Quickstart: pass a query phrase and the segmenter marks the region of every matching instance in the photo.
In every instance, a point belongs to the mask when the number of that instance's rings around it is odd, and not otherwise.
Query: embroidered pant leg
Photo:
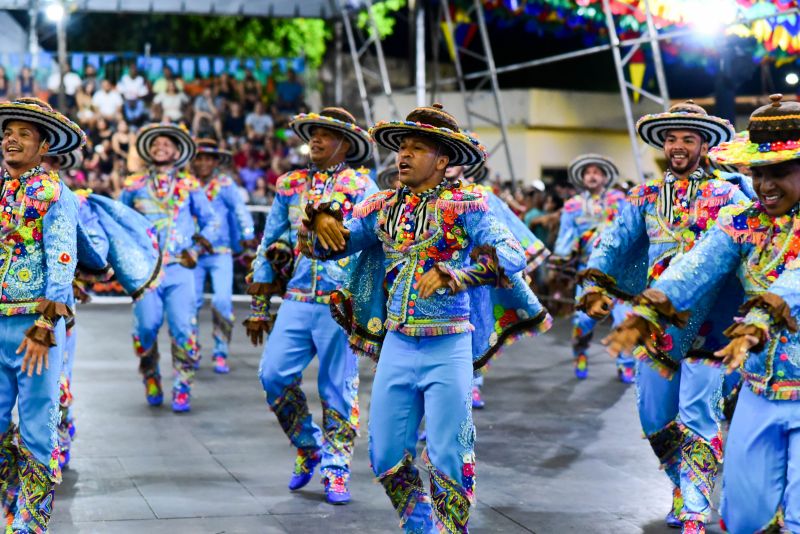
[[[11,413],[11,406],[2,417],[4,432],[0,436],[0,506],[2,510],[0,517],[1,525],[5,525],[14,515],[16,508],[16,503],[19,486],[18,469],[17,428],[14,424],[10,423]],[[0,389],[8,387],[8,392],[14,391],[15,387],[8,379],[7,373],[0,373]]]
[[[221,356],[227,358],[234,320],[232,299],[233,285],[233,259],[230,253],[209,255],[210,271],[213,292],[212,307],[214,349],[213,357]]]
[[[169,282],[165,289],[164,298],[164,307],[172,344],[171,350],[174,375],[173,390],[184,392],[190,391],[194,378],[198,355],[196,333],[196,315],[194,305],[196,297],[193,271],[177,264],[172,264],[167,267],[167,277]]]
[[[169,281],[165,278],[157,288],[146,292],[133,306],[134,317],[133,330],[133,342],[135,354],[140,358],[139,370],[145,379],[151,377],[160,377],[158,348],[157,343],[158,332],[164,322],[164,304],[165,284]]]
[[[711,504],[713,489],[722,459],[722,441],[720,424],[721,418],[720,408],[724,371],[718,364],[700,360],[684,359],[681,365],[679,409],[678,422],[683,434],[683,439],[681,447],[680,486],[684,501],[683,509],[678,517],[682,520],[710,521],[712,508]]]
[[[741,391],[735,416],[732,420],[725,447],[725,468],[723,472],[723,488],[720,512],[729,532],[733,534],[750,534],[762,530],[775,521],[779,509],[785,502],[787,515],[792,515],[793,528],[787,523],[786,527],[795,532],[800,531],[798,485],[800,481],[797,470],[800,457],[800,446],[797,435],[800,422],[800,403],[793,401],[772,401],[754,393],[745,385]],[[795,490],[795,496],[789,490],[790,485]]]
[[[359,412],[358,397],[359,375],[357,356],[350,350],[345,333],[333,320],[328,307],[315,305],[313,320],[312,337],[319,361],[318,388],[323,407],[323,437],[321,470],[324,477],[333,470],[337,476],[348,477],[355,439],[359,428]]]
[[[666,378],[645,362],[637,361],[636,366],[636,374],[637,406],[643,431],[667,475],[676,487],[680,486],[679,466],[680,462],[680,448],[682,436],[676,421],[679,405],[680,371],[676,372],[671,379]]]
[[[586,355],[593,336],[593,330],[597,322],[582,311],[575,311],[572,318],[572,342],[573,356],[576,358],[581,355]],[[577,286],[575,297],[576,301],[581,298],[583,291],[582,286]]]
[[[58,438],[57,427],[59,419],[59,380],[62,372],[63,356],[62,350],[65,343],[65,324],[63,319],[58,321],[55,326],[56,346],[51,348],[48,355],[49,368],[43,369],[42,374],[29,377],[21,369],[23,354],[15,355],[16,347],[21,343],[25,331],[34,323],[35,315],[0,317],[0,351],[4,367],[10,367],[15,374],[17,398],[17,405],[19,413],[18,464],[19,488],[16,505],[16,511],[12,529],[24,532],[46,532],[51,512],[55,484],[60,483],[60,469],[58,463]]]
[[[631,306],[620,300],[616,300],[611,314],[612,318],[612,327],[616,328],[618,326],[624,321],[627,315],[631,310]],[[636,360],[632,354],[621,353],[617,358],[616,362],[618,367],[635,368],[635,364]]]
[[[61,457],[65,460],[71,448],[72,437],[74,434],[74,419],[72,413],[73,396],[71,388],[72,380],[72,372],[76,355],[77,339],[77,330],[75,326],[74,316],[71,320],[71,325],[66,330],[66,338],[63,350],[63,358],[64,364],[60,381],[60,417],[58,429],[59,441],[59,446]],[[67,304],[74,310],[74,296]]]
[[[474,500],[475,457],[474,453],[475,429],[472,418],[471,386],[472,382],[472,337],[469,333],[422,338],[419,344],[420,351],[424,356],[419,374],[419,386],[423,390],[427,435],[425,459],[430,473],[431,495],[435,522],[440,531],[449,534],[467,533],[471,506]]]
[[[417,371],[426,355],[419,350],[419,339],[394,332],[388,332],[383,344],[373,383],[369,414],[369,446],[370,462],[374,473],[384,487],[391,502],[401,519],[401,525],[409,532],[434,532],[430,499],[425,490],[418,471],[413,462],[416,455],[417,431],[423,415],[424,403],[423,391],[418,386]]]
[[[309,321],[314,315],[316,307],[327,310],[327,305],[298,302],[285,300],[281,306],[272,331],[267,341],[263,352],[259,370],[259,376],[266,394],[268,404],[275,414],[282,428],[293,445],[299,449],[318,450],[322,443],[322,431],[313,421],[309,411],[306,398],[301,388],[303,370],[307,367],[317,350],[313,342]]]

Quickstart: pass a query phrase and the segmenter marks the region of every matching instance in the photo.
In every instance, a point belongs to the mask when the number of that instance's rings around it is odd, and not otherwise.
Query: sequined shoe
[[[580,380],[586,379],[588,376],[588,359],[585,354],[581,354],[574,359],[574,370],[576,378]]]
[[[191,411],[190,398],[190,389],[184,386],[173,389],[172,411],[176,413],[183,413]]]
[[[227,374],[231,371],[227,364],[227,359],[223,356],[214,356],[214,372],[220,374]]]
[[[666,526],[670,528],[682,528],[683,522],[676,517],[675,513],[671,510],[666,516],[665,519]]]
[[[150,406],[161,406],[163,403],[163,392],[161,384],[160,377],[156,376],[152,376],[144,379],[146,399]]]
[[[485,407],[485,403],[482,399],[481,392],[480,388],[477,386],[473,386],[472,391],[472,409],[482,409]]]
[[[70,457],[70,453],[69,449],[59,449],[59,455],[58,459],[59,467],[62,471],[67,469],[69,465]]]
[[[315,467],[321,462],[321,455],[319,450],[298,449],[295,464],[294,471],[288,485],[289,490],[294,491],[302,488],[308,484],[313,477]]]
[[[328,475],[322,480],[325,487],[326,500],[329,504],[336,505],[343,505],[349,503],[351,499],[347,481],[349,474],[342,469],[330,469]]]
[[[617,370],[619,380],[624,384],[630,384],[634,383],[635,376],[635,372],[634,368],[626,366],[620,366]]]
[[[690,521],[692,520],[683,522],[682,529],[682,534],[706,534],[705,524],[701,521]]]

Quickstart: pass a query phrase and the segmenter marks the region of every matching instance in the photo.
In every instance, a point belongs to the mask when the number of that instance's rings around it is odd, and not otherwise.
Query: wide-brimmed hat
[[[217,141],[210,138],[201,138],[195,139],[196,151],[195,158],[201,154],[208,154],[217,158],[220,166],[226,166],[230,164],[233,158],[232,154],[229,150],[220,149]]]
[[[608,180],[605,188],[609,188],[619,179],[619,171],[615,163],[609,158],[602,155],[589,153],[579,156],[570,163],[568,169],[568,176],[571,183],[579,189],[586,189],[583,180],[583,173],[588,166],[593,165],[601,169],[605,174]]]
[[[188,130],[183,125],[179,126],[171,124],[154,123],[145,126],[139,130],[136,142],[136,147],[140,156],[146,163],[151,165],[155,163],[150,153],[152,143],[157,137],[166,136],[172,139],[175,143],[179,151],[179,155],[173,165],[177,168],[183,167],[194,157],[196,150],[196,146]]]
[[[747,131],[738,133],[732,141],[722,143],[709,152],[709,156],[715,163],[723,165],[747,165],[751,167],[770,165],[792,160],[800,159],[800,102],[782,102],[783,94],[774,94],[770,96],[771,103],[758,108],[751,115]]]
[[[735,131],[730,122],[724,119],[710,115],[701,107],[697,105],[690,99],[685,102],[673,105],[668,112],[646,115],[639,119],[636,126],[640,137],[649,145],[659,149],[663,149],[667,132],[671,130],[692,130],[698,132],[711,148],[722,142],[729,141],[734,137]]]
[[[383,190],[386,189],[394,189],[393,183],[396,181],[399,174],[398,168],[394,165],[391,165],[381,170],[377,175],[376,182],[379,188]]]
[[[444,110],[441,104],[436,103],[429,107],[417,107],[409,113],[405,121],[381,121],[369,130],[376,143],[394,152],[398,152],[400,143],[405,136],[412,134],[428,137],[447,148],[450,157],[449,166],[467,166],[476,165],[484,161],[487,156],[486,148],[474,137],[460,129],[458,123],[452,115]]]
[[[465,167],[463,173],[464,179],[471,179],[471,182],[475,184],[479,184],[486,180],[489,175],[489,170],[484,161],[479,164]]]
[[[86,141],[85,133],[79,126],[61,113],[55,110],[48,103],[36,98],[25,97],[9,102],[0,102],[0,133],[8,121],[15,120],[33,123],[47,135],[49,150],[46,155],[54,156],[68,153],[82,146]]]
[[[56,156],[57,164],[60,170],[66,171],[73,170],[80,168],[84,159],[82,149],[76,149],[74,151]]]
[[[292,129],[305,143],[309,142],[314,128],[321,127],[334,130],[344,135],[349,142],[350,146],[345,158],[347,162],[355,164],[364,162],[372,156],[373,142],[368,132],[357,125],[356,120],[347,110],[339,107],[328,107],[322,109],[319,114],[313,113],[295,115],[289,124]]]

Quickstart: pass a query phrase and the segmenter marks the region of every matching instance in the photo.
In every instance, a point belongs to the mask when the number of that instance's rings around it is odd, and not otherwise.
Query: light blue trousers
[[[784,511],[785,527],[788,532],[800,532],[800,401],[771,400],[756,394],[745,384],[741,391],[726,443],[721,514],[729,532],[733,534],[748,534],[765,529],[782,505]]]
[[[232,299],[233,283],[233,259],[231,253],[225,254],[207,254],[199,257],[197,266],[194,270],[195,280],[195,287],[197,292],[196,305],[198,314],[204,303],[203,292],[206,279],[210,277],[213,296],[212,297],[213,329],[214,347],[213,356],[227,357],[229,352],[230,335],[234,320]]]

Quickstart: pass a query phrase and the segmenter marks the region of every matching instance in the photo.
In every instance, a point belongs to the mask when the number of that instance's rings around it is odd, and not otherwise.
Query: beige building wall
[[[627,130],[620,97],[616,94],[531,89],[501,91],[501,97],[509,123],[509,141],[515,175],[525,183],[541,178],[543,168],[565,168],[574,157],[587,152],[596,152],[612,157],[620,168],[623,178],[637,181],[632,148]],[[467,127],[466,114],[461,96],[457,91],[440,94],[437,100],[460,121],[463,127]],[[499,129],[477,118],[472,128],[489,151],[496,146],[500,138]],[[508,179],[510,175],[503,150],[498,148],[490,155],[489,164],[493,176],[498,175],[502,179]],[[656,163],[657,151],[639,143],[645,175],[657,175],[660,171]],[[486,92],[477,96],[476,106],[484,115],[494,116],[493,96]],[[414,95],[395,95],[395,101],[403,118],[416,104]],[[377,120],[390,120],[388,104],[384,97],[378,97],[375,108]],[[660,111],[659,107],[651,103],[640,102],[634,109],[635,117]]]

